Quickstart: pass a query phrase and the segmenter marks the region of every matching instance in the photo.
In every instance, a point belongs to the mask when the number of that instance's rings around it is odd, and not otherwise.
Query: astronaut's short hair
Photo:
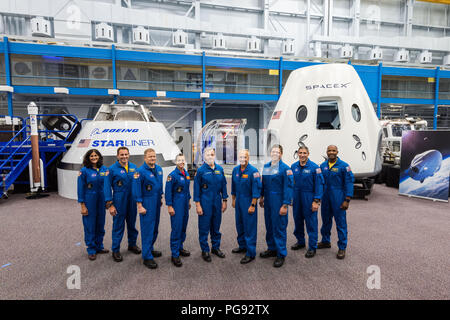
[[[279,144],[276,144],[272,145],[272,146],[270,150],[271,152],[274,148],[278,148],[279,149],[281,154],[283,154],[283,147]]]
[[[309,148],[307,146],[303,145],[299,147],[298,150],[298,151],[302,149],[306,150],[309,154]]]
[[[121,148],[120,146],[117,150],[117,154],[118,156],[121,150],[125,150],[129,153],[130,153],[128,148],[123,146]]]
[[[241,152],[245,152],[249,157],[249,150],[247,149],[242,149],[240,150],[239,150],[238,154],[240,154]]]
[[[153,148],[149,148],[144,151],[144,156],[151,152],[157,153],[156,152]]]
[[[211,147],[208,147],[204,149],[203,154],[204,155],[208,152],[212,150],[212,152],[213,150],[215,154],[215,149]]]

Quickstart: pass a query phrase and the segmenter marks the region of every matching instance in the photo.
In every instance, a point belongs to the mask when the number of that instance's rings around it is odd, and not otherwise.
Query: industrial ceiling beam
[[[360,37],[338,36],[329,37],[317,35],[312,37],[311,41],[338,45],[347,44],[364,47],[371,47],[378,46],[384,48],[396,49],[401,48],[420,51],[425,50],[441,52],[450,52],[450,43],[449,38],[439,38],[417,37],[412,38],[408,37],[392,37],[388,38],[384,37]]]

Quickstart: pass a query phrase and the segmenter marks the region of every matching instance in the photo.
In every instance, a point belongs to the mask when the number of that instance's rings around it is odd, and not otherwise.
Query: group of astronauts
[[[306,247],[305,236],[305,224],[308,237],[308,246],[305,257],[313,258],[317,249],[331,248],[331,230],[334,217],[338,236],[338,259],[344,259],[347,245],[347,232],[346,211],[353,193],[354,176],[348,164],[339,159],[337,146],[327,146],[328,159],[319,166],[310,160],[308,147],[302,145],[297,152],[299,160],[289,166],[282,161],[283,149],[281,145],[273,145],[270,150],[271,161],[265,164],[261,173],[249,163],[249,152],[245,149],[239,151],[239,165],[232,170],[231,184],[232,206],[235,210],[235,216],[238,247],[231,252],[245,254],[240,263],[245,264],[254,260],[256,255],[258,209],[257,205],[264,209],[267,250],[259,254],[261,258],[275,257],[274,267],[281,267],[287,255],[288,206],[292,206],[295,225],[294,234],[297,241],[290,249],[298,250]],[[164,196],[171,223],[170,246],[172,263],[179,268],[183,265],[180,256],[187,257],[191,253],[183,247],[191,206],[190,184],[192,179],[185,168],[186,158],[180,153],[176,158],[176,168],[168,175],[163,193],[163,170],[156,162],[156,151],[150,148],[145,151],[143,164],[139,168],[129,161],[129,149],[120,146],[117,150],[117,162],[108,168],[103,165],[103,157],[97,149],[91,149],[85,155],[78,179],[78,201],[81,207],[85,239],[89,260],[95,260],[97,255],[110,252],[103,247],[105,216],[105,207],[113,217],[112,238],[112,259],[117,262],[123,261],[120,248],[126,224],[128,240],[128,250],[136,254],[142,254],[143,264],[152,270],[158,267],[154,259],[163,254],[153,248],[158,235],[160,212]],[[220,258],[226,258],[220,248],[221,240],[220,227],[223,213],[227,208],[227,182],[223,169],[215,160],[215,150],[207,147],[204,151],[204,162],[195,175],[193,193],[198,221],[198,234],[203,260],[211,262],[210,252]],[[142,251],[137,245],[138,232],[135,226],[138,213],[140,218]],[[320,230],[322,238],[318,244],[318,210],[321,205],[322,226]],[[211,239],[211,249],[208,241],[209,235]]]

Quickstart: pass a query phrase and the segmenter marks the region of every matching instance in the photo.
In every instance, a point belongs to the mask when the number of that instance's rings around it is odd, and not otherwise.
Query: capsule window
[[[299,123],[303,122],[306,119],[307,115],[307,109],[305,105],[301,105],[298,109],[296,113],[296,118]]]
[[[351,110],[352,116],[355,121],[358,122],[361,120],[361,114],[360,109],[357,104],[353,104]]]
[[[319,100],[318,105],[318,112],[317,119],[316,128],[320,130],[339,130],[341,125],[340,122],[338,103],[336,100],[331,100],[325,99],[327,100]]]

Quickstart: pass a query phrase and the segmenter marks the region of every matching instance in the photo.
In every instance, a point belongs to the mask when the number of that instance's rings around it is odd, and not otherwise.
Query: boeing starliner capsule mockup
[[[415,156],[411,162],[410,166],[408,170],[408,175],[413,179],[419,181],[423,183],[426,178],[433,176],[436,172],[440,170],[441,165],[442,161],[442,154],[437,150],[429,150]]]
[[[267,146],[269,148],[278,141],[283,147],[283,159],[286,163],[290,164],[298,160],[297,151],[299,146],[305,145],[309,148],[311,160],[319,164],[327,158],[326,149],[328,145],[337,145],[339,152],[338,156],[349,164],[356,178],[364,178],[374,176],[381,171],[382,158],[380,153],[382,134],[380,125],[372,104],[363,84],[354,68],[347,64],[321,64],[297,69],[291,73],[269,123]]]
[[[57,168],[58,184],[58,191],[61,196],[73,199],[77,199],[77,181],[78,173],[81,168],[84,155],[90,149],[97,149],[103,155],[104,165],[109,167],[117,161],[117,148],[123,146],[128,148],[130,152],[129,161],[139,166],[143,164],[144,151],[149,148],[153,148],[156,152],[157,158],[157,164],[163,168],[164,176],[164,181],[169,173],[175,168],[174,161],[180,150],[171,137],[163,124],[157,121],[146,107],[130,100],[127,104],[103,104],[92,121],[86,123],[75,139],[71,147],[63,157]]]

